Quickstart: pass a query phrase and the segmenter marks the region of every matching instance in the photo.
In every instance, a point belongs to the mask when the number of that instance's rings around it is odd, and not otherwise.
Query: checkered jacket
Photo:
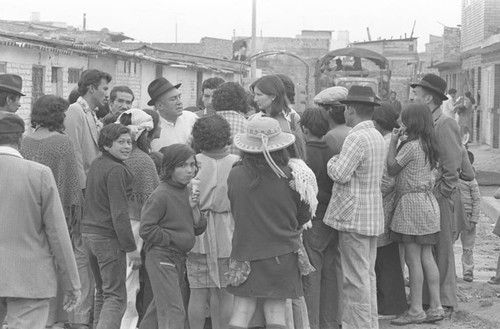
[[[363,121],[354,127],[347,136],[339,155],[330,159],[327,165],[328,174],[334,182],[331,199],[324,219],[324,223],[340,231],[351,232],[366,236],[377,236],[384,231],[384,217],[381,191],[380,186],[387,152],[386,145],[383,137],[375,128],[372,121]]]

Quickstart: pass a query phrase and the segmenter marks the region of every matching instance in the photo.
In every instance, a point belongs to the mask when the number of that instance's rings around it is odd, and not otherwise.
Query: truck
[[[368,49],[356,47],[349,47],[330,51],[319,59],[315,66],[315,92],[316,94],[325,89],[334,86],[343,86],[348,89],[353,85],[369,86],[380,99],[386,99],[389,95],[390,87],[391,71],[388,67],[388,61],[385,57],[378,53]]]

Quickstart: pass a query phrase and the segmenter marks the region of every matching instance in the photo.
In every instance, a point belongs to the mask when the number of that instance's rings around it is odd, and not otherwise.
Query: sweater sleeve
[[[170,246],[170,235],[160,227],[160,221],[165,215],[167,210],[165,200],[162,200],[160,192],[159,194],[157,189],[148,199],[142,208],[140,229],[139,233],[141,237],[147,244],[164,247]]]
[[[108,174],[107,181],[107,186],[110,209],[114,229],[121,247],[127,252],[130,252],[136,250],[136,246],[135,241],[131,227],[130,219],[128,211],[128,198],[126,193],[128,186],[126,169],[121,166],[113,167]]]

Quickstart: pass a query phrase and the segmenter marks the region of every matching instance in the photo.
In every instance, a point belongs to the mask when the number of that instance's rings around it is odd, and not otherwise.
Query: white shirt
[[[443,101],[442,108],[442,110],[443,114],[448,116],[452,118],[455,118],[455,114],[454,110],[455,104],[455,100],[453,100],[452,96],[448,94],[448,96],[447,94],[448,100]]]
[[[166,120],[162,117],[160,117],[161,131],[160,138],[156,139],[152,141],[152,147],[153,151],[159,151],[163,147],[178,143],[183,144],[190,146],[192,140],[192,136],[191,134],[193,126],[198,117],[195,113],[187,111],[183,111],[182,115],[178,117],[175,123],[170,122]]]

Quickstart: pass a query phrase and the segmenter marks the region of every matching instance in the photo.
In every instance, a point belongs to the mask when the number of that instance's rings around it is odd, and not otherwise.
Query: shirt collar
[[[5,146],[0,146],[0,154],[9,155],[14,156],[19,158],[23,158],[19,151],[14,148],[10,147],[11,146],[7,146],[3,145]]]
[[[441,106],[437,108],[433,110],[432,109],[432,114],[434,122],[435,122],[440,118],[442,114],[442,110]]]
[[[373,128],[375,129],[374,125],[372,120],[366,120],[359,123],[354,127],[351,129],[349,133],[352,133],[357,131],[366,129]]]

